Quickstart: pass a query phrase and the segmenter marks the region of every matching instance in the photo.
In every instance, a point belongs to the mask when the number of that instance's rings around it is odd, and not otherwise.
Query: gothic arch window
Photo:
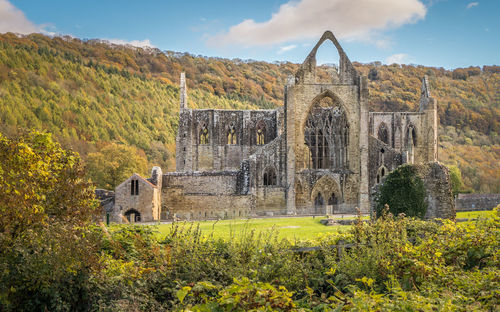
[[[330,169],[343,168],[347,167],[348,155],[348,145],[349,127],[345,112],[337,101],[330,96],[326,95],[314,104],[310,111],[304,127],[304,133],[305,143],[308,147],[310,152],[310,168],[315,169]]]
[[[266,186],[272,186],[277,185],[277,177],[274,168],[270,167],[264,171],[263,178],[263,185]]]
[[[376,178],[377,184],[381,182],[383,177],[384,177],[389,173],[388,169],[384,166],[381,166],[378,170],[377,176]]]
[[[406,134],[406,147],[413,147],[417,146],[417,139],[416,128],[412,125],[410,124],[407,129]]]
[[[256,144],[259,145],[263,145],[265,144],[266,128],[264,123],[263,122],[259,122],[256,128]]]
[[[227,133],[227,144],[229,145],[233,145],[237,144],[237,136],[235,127],[233,123],[231,123],[228,128]]]
[[[199,140],[199,144],[209,144],[209,133],[206,125],[207,124],[203,123],[200,129]]]
[[[379,126],[377,135],[378,139],[385,143],[385,144],[389,144],[389,139],[388,130],[386,124],[382,122]]]

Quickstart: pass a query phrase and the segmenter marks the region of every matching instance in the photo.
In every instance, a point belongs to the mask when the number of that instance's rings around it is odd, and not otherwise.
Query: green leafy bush
[[[416,169],[410,165],[406,165],[398,168],[390,173],[381,185],[377,199],[376,208],[376,212],[377,216],[382,215],[386,205],[388,205],[389,210],[392,214],[397,215],[404,213],[406,216],[422,218],[426,213],[427,207],[425,200],[426,191],[422,180],[417,176]]]

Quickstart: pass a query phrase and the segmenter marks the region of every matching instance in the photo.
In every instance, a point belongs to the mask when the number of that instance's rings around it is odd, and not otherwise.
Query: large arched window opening
[[[209,135],[208,130],[206,124],[202,124],[202,125],[200,129],[199,140],[199,144],[209,144]]]
[[[417,136],[415,127],[413,125],[409,125],[406,132],[406,147],[413,147],[417,146]]]
[[[228,128],[227,135],[227,144],[229,145],[233,145],[237,144],[237,136],[235,127],[233,123],[231,123]]]
[[[264,123],[263,122],[259,122],[257,125],[256,130],[256,144],[259,145],[263,145],[265,144],[266,128]]]
[[[304,131],[305,143],[308,147],[310,151],[310,157],[309,166],[313,169],[334,169],[347,167],[348,158],[347,154],[348,150],[349,127],[346,115],[339,103],[329,96],[327,96],[316,102],[312,108],[306,121]]]
[[[389,138],[387,126],[386,127],[385,123],[381,123],[379,126],[377,135],[378,139],[385,143],[385,144],[389,144]]]
[[[274,168],[270,167],[264,171],[263,178],[263,185],[266,186],[273,186],[277,185],[277,176],[275,171]]]

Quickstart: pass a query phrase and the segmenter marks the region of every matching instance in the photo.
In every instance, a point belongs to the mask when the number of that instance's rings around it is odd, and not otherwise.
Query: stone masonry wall
[[[498,205],[500,205],[500,194],[458,194],[455,200],[456,206],[456,211],[471,211],[490,210],[494,208]]]

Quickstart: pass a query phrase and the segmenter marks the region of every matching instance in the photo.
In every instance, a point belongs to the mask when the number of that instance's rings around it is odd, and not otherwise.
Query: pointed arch
[[[378,139],[386,144],[389,144],[389,137],[388,128],[384,121],[379,124],[379,125],[377,133],[377,137]]]
[[[341,202],[342,195],[339,185],[335,179],[330,175],[324,175],[315,183],[311,193],[311,200],[313,203],[318,194],[321,194],[322,198],[327,200],[331,198],[333,193],[334,194],[338,204]]]
[[[309,160],[309,168],[316,169],[325,169],[346,168],[348,160],[347,158],[348,152],[349,124],[346,112],[338,97],[328,89],[314,98],[311,105],[303,125],[304,143],[308,147],[310,155]]]
[[[405,147],[409,148],[410,147],[416,147],[418,143],[417,132],[417,130],[415,126],[411,123],[407,126],[405,133]]]
[[[236,129],[234,125],[235,124],[231,122],[228,127],[227,130],[227,144],[229,145],[233,145],[237,144],[237,136]]]
[[[255,128],[255,133],[256,145],[263,145],[267,142],[265,142],[266,134],[266,125],[264,121],[262,120],[260,120],[257,124]]]
[[[377,171],[376,182],[377,184],[381,182],[383,178],[389,174],[390,172],[385,165],[381,165],[378,169]]]
[[[296,78],[297,82],[303,81],[305,77],[307,72],[311,73],[315,73],[316,67],[316,55],[319,48],[321,46],[328,40],[332,42],[336,49],[339,55],[339,65],[338,72],[341,82],[345,82],[354,83],[357,77],[357,73],[344,51],[335,37],[331,31],[326,31],[322,36],[318,42],[310,52],[297,73]]]
[[[206,123],[202,123],[199,129],[199,144],[203,145],[208,144],[210,143],[209,138],[209,133]]]

